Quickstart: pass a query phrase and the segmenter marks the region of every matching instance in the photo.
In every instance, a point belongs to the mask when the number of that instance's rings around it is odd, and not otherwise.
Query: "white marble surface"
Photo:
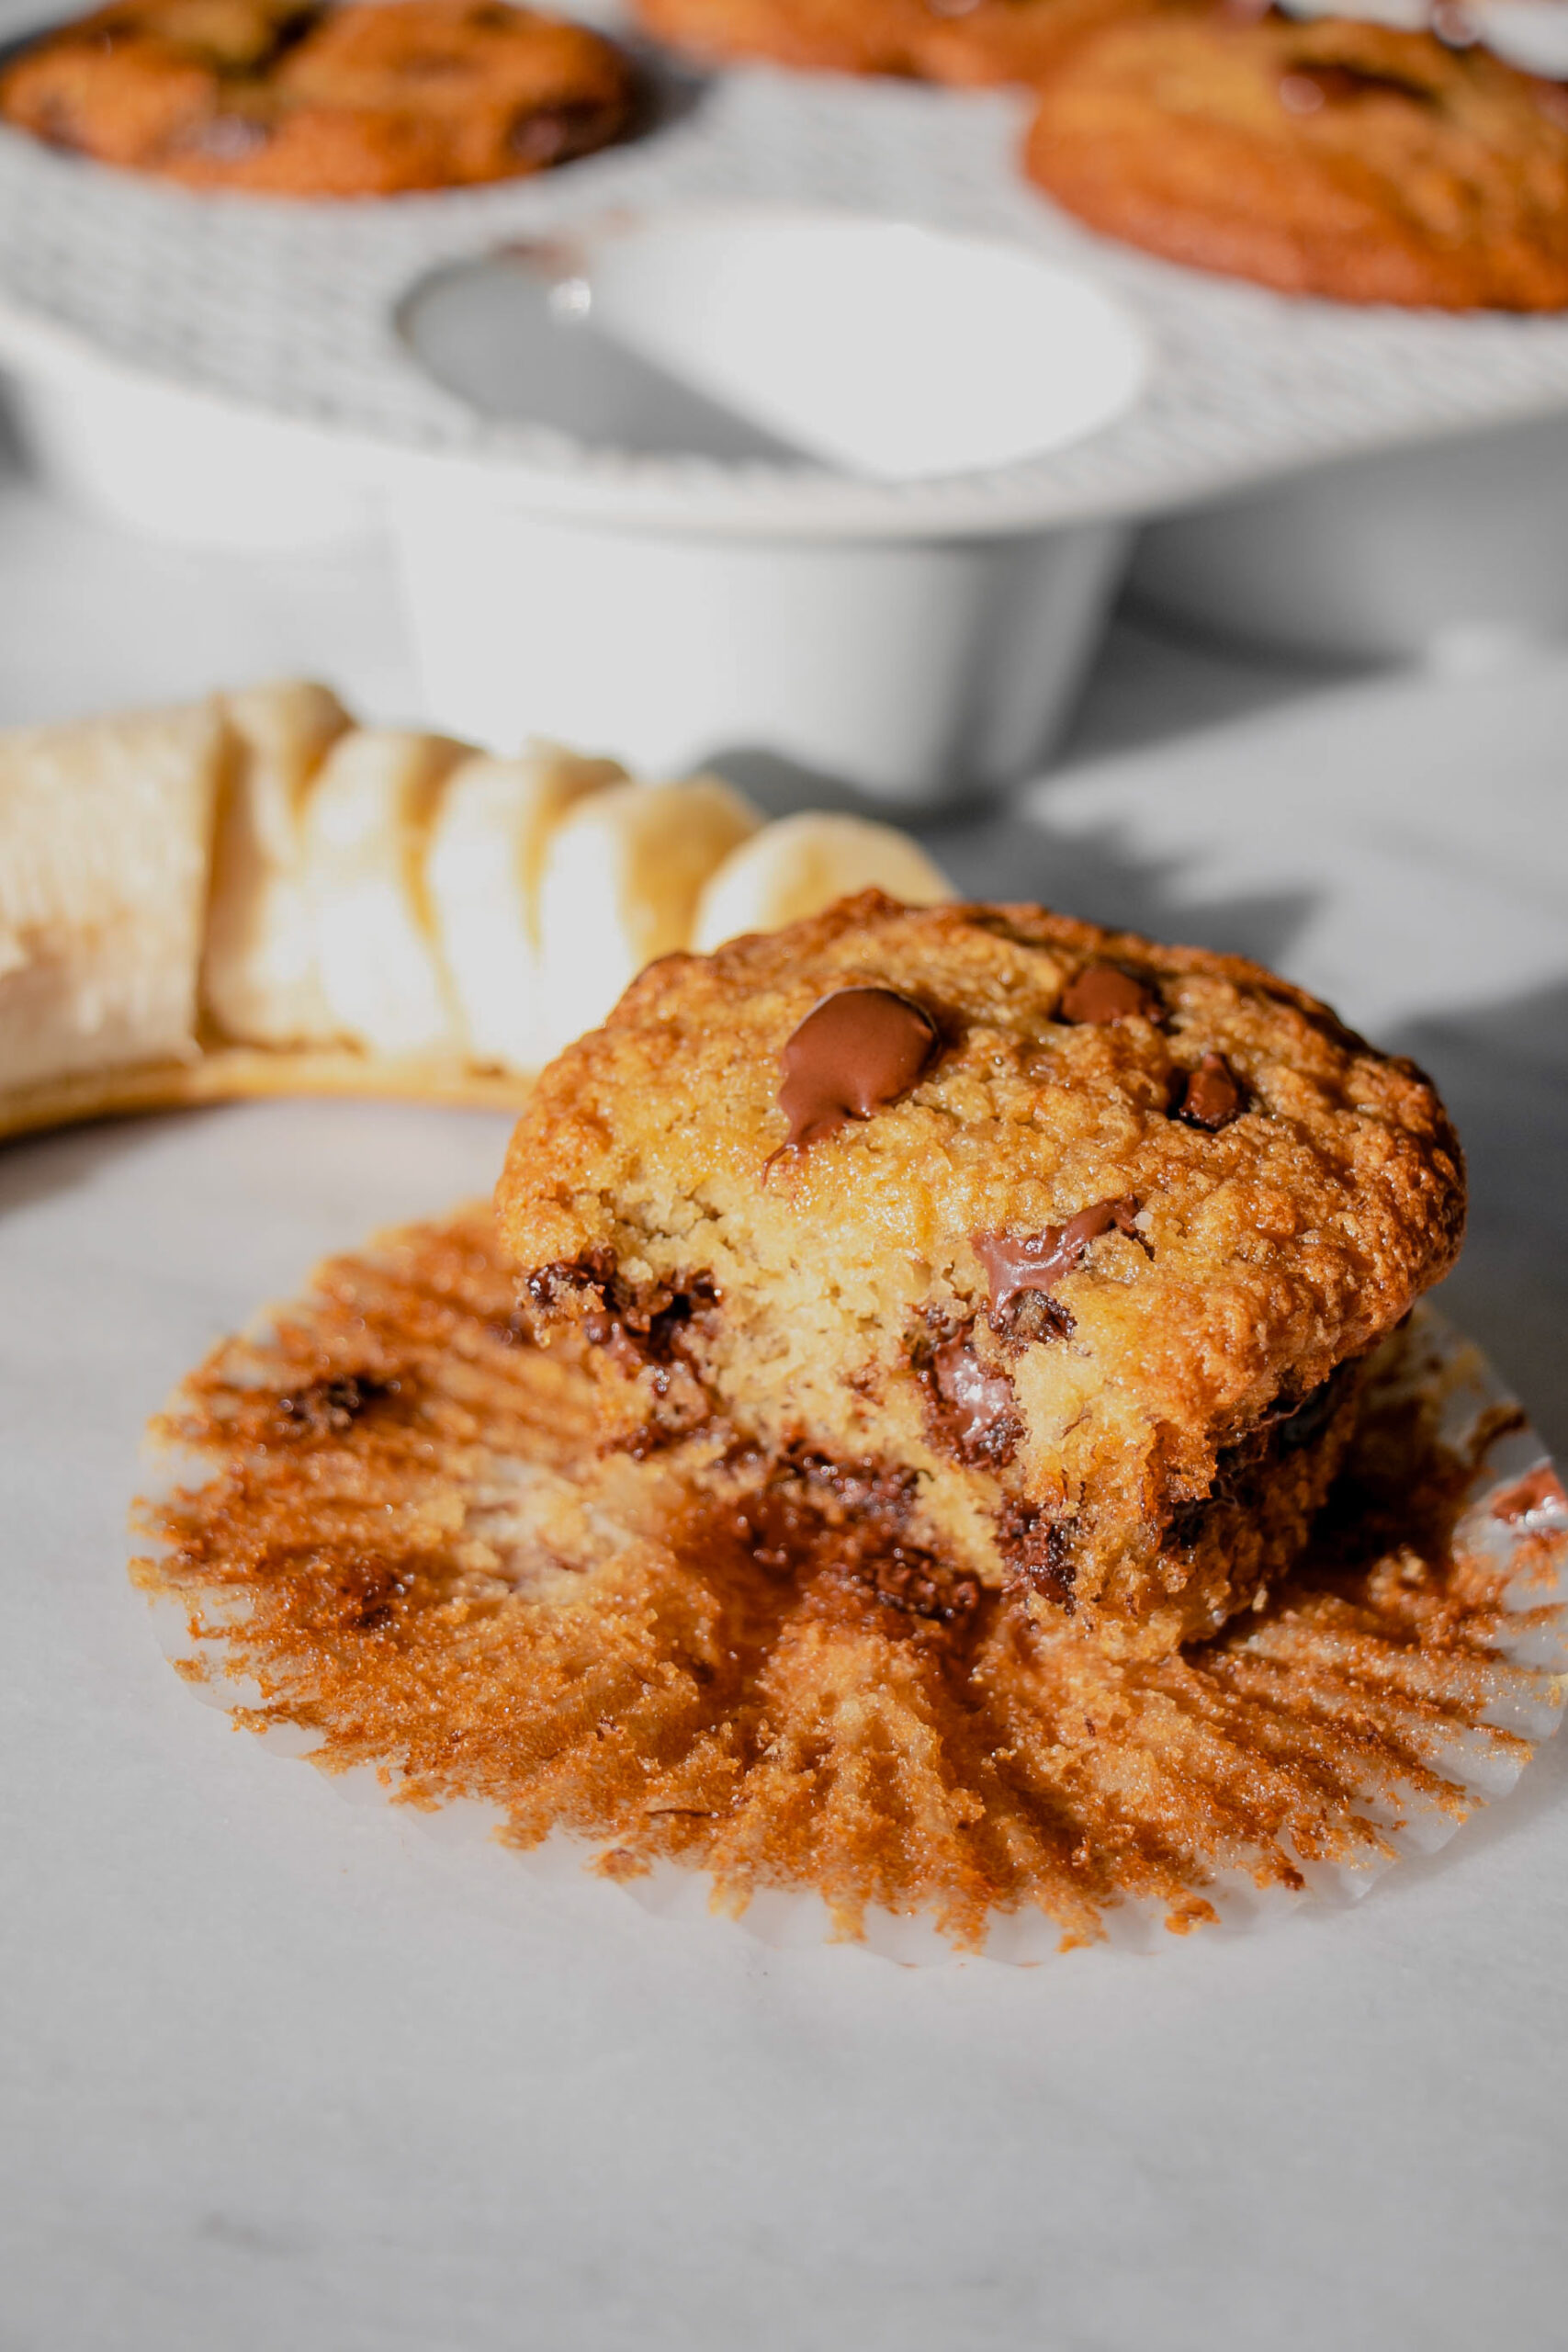
[[[371,1105],[254,1106],[56,1136],[0,1157],[0,2346],[7,2352],[141,2352],[183,2346],[332,2352],[961,2352],[1549,2350],[1563,2343],[1568,2170],[1568,1742],[1546,1751],[1512,1800],[1346,1914],[1320,1913],[1254,1939],[1196,1938],[1147,1958],[1091,1952],[1032,1973],[970,1963],[911,1973],[852,1951],[773,1954],[725,1926],[657,1921],[596,1883],[541,1884],[495,1849],[447,1848],[231,1732],[166,1669],[121,1569],[141,1419],[206,1343],[330,1246],[489,1182],[503,1135],[494,1119]],[[1475,681],[1346,680],[1268,670],[1123,627],[1105,654],[1066,769],[1016,808],[940,842],[964,881],[1263,953],[1431,1062],[1455,1102],[1475,1163],[1476,1235],[1446,1303],[1490,1348],[1548,1433],[1568,1440],[1563,1144],[1568,1140],[1568,659]],[[0,720],[39,718],[308,664],[381,714],[412,706],[394,605],[373,561],[235,566],[117,542],[0,482]]]

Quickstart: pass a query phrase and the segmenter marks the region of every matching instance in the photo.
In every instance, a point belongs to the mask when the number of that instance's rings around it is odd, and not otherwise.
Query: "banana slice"
[[[547,851],[540,896],[540,933],[544,976],[544,1043],[551,1055],[604,1017],[644,964],[687,944],[698,898],[711,875],[761,824],[760,816],[742,797],[716,777],[698,777],[682,783],[627,784],[592,796],[558,828]]]
[[[424,859],[439,797],[449,773],[473,748],[443,737],[392,729],[364,729],[342,736],[328,754],[307,799],[304,822],[306,862],[318,966],[334,1034],[385,1057],[464,1053],[462,1025],[440,953],[425,886]]]
[[[76,1072],[196,1057],[198,973],[218,795],[225,761],[225,728],[216,706],[209,705],[67,726],[14,730],[0,738],[0,1089]]]
[[[229,1036],[246,1042],[288,1047],[329,1042],[339,1035],[321,980],[306,865],[303,817],[308,790],[330,748],[353,723],[327,687],[293,680],[227,695],[221,703],[234,737],[233,768],[219,824],[203,978],[205,1001],[216,1023]]]
[[[773,930],[818,912],[840,898],[874,886],[910,904],[931,904],[955,896],[951,883],[916,842],[894,827],[846,815],[806,811],[769,824],[735,850],[706,883],[697,907],[691,944],[695,952],[705,953],[743,933]]]
[[[486,1065],[531,1071],[547,1058],[539,913],[540,885],[547,847],[558,825],[583,798],[626,780],[626,771],[615,761],[587,758],[553,745],[536,742],[515,760],[476,756],[450,773],[435,820],[426,871],[431,908],[474,1061]]]

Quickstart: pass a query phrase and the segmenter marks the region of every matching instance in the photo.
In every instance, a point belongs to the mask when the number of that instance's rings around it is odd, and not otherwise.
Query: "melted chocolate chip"
[[[987,1371],[968,1340],[957,1337],[936,1351],[931,1363],[936,1391],[950,1410],[960,1450],[999,1461],[1009,1458],[1015,1448],[1019,1432],[1012,1383],[1006,1374]]]
[[[905,1617],[950,1625],[973,1614],[981,1600],[977,1581],[909,1540],[906,1529],[918,1484],[917,1475],[868,1461],[844,1463],[795,1447],[774,1463],[766,1483],[730,1513],[729,1531],[756,1566],[772,1578],[805,1586],[816,1606],[862,1605],[870,1599]],[[739,1455],[733,1466],[748,1466]]]
[[[1261,1436],[1279,1453],[1293,1453],[1315,1442],[1329,1424],[1356,1371],[1354,1361],[1344,1363],[1303,1397],[1279,1396],[1251,1434],[1254,1442]]]
[[[336,1435],[347,1431],[370,1406],[399,1392],[400,1382],[351,1374],[312,1383],[305,1388],[278,1398],[278,1415],[293,1434],[312,1436]]]
[[[932,1555],[914,1547],[896,1544],[888,1553],[858,1562],[852,1573],[858,1582],[882,1603],[907,1615],[942,1623],[952,1623],[973,1613],[980,1599],[977,1579],[957,1574]]]
[[[1092,1242],[1114,1228],[1136,1240],[1152,1256],[1149,1244],[1134,1225],[1140,1204],[1130,1195],[1089,1205],[1063,1223],[1030,1237],[976,1234],[971,1240],[989,1282],[992,1314],[1004,1310],[1023,1292],[1049,1292],[1051,1285],[1080,1266]]]
[[[1239,1115],[1242,1108],[1242,1091],[1223,1057],[1215,1053],[1205,1054],[1198,1069],[1186,1075],[1173,1114],[1187,1125],[1217,1133]]]
[[[531,1304],[547,1321],[565,1314],[573,1317],[590,1345],[605,1348],[631,1374],[649,1364],[666,1368],[682,1354],[686,1329],[701,1312],[716,1304],[719,1295],[710,1276],[700,1272],[676,1284],[662,1283],[637,1289],[619,1273],[613,1253],[596,1249],[571,1261],[558,1261],[528,1272],[525,1286]]]
[[[1178,1503],[1171,1514],[1165,1545],[1179,1552],[1198,1544],[1215,1512],[1228,1509],[1255,1513],[1267,1495],[1269,1481],[1287,1457],[1316,1443],[1328,1430],[1348,1390],[1359,1376],[1358,1361],[1350,1359],[1303,1396],[1280,1396],[1249,1431],[1218,1453],[1214,1476],[1205,1496]]]
[[[1393,96],[1421,104],[1431,104],[1432,93],[1421,83],[1385,73],[1369,71],[1340,63],[1323,63],[1302,67],[1282,76],[1278,88],[1279,100],[1286,112],[1301,118],[1315,114],[1325,106],[1339,106],[1371,95]]]
[[[1134,1016],[1157,1020],[1161,1008],[1157,994],[1149,984],[1117,965],[1100,963],[1086,966],[1066,988],[1058,1007],[1058,1019],[1072,1024],[1106,1024]]]
[[[69,154],[84,151],[74,117],[69,107],[59,96],[51,96],[43,103],[32,126],[37,136],[46,144]]]
[[[544,168],[590,152],[605,142],[605,109],[594,102],[581,101],[527,110],[516,118],[508,133],[507,145],[517,159]]]
[[[784,1077],[777,1101],[790,1125],[784,1149],[799,1149],[852,1120],[864,1120],[910,1090],[929,1064],[937,1046],[937,1025],[921,1007],[889,989],[863,987],[842,989],[824,999],[801,1023],[785,1044],[780,1059]]]
[[[239,162],[255,153],[267,143],[270,134],[266,125],[250,117],[232,113],[219,113],[203,123],[192,135],[188,143],[197,151],[220,162]]]
[[[926,1396],[927,1417],[933,1440],[971,1466],[1005,1464],[1013,1455],[1023,1431],[1012,1383],[1005,1373],[991,1371],[982,1363],[971,1341],[972,1324],[942,1340],[940,1319],[933,1317],[936,1332],[919,1336],[911,1348],[911,1363]]]
[[[1074,1613],[1077,1565],[1071,1555],[1076,1521],[1052,1518],[1036,1507],[1015,1499],[1006,1504],[997,1519],[998,1542],[1018,1584],[1042,1595],[1068,1614]]]
[[[406,1599],[413,1589],[412,1577],[378,1558],[367,1557],[346,1560],[333,1577],[321,1605],[310,1612],[310,1622],[321,1631],[339,1629],[371,1634],[379,1632],[395,1620],[398,1603]]]
[[[991,1329],[1015,1350],[1070,1338],[1076,1329],[1076,1319],[1064,1303],[1043,1292],[1025,1291],[991,1311],[987,1317]]]

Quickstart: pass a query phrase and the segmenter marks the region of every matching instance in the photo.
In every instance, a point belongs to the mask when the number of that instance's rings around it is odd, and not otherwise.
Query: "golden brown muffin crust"
[[[1057,62],[1070,42],[1121,14],[1160,4],[1160,0],[976,0],[968,6],[942,0],[636,0],[640,19],[657,38],[716,59],[759,59],[801,70],[914,77],[970,85],[1035,81]]]
[[[1547,311],[1568,305],[1568,125],[1558,87],[1540,84],[1479,49],[1454,51],[1434,38],[1345,18],[1238,20],[1222,14],[1176,12],[1113,25],[1077,44],[1043,87],[1024,160],[1031,176],[1057,201],[1101,232],[1181,263],[1341,301]]]
[[[858,74],[911,75],[918,73],[917,51],[926,15],[924,0],[635,0],[639,19],[657,39],[716,60],[759,60],[800,70]]]
[[[1151,13],[1163,6],[1183,6],[1183,0],[977,0],[970,6],[939,7],[921,0],[928,21],[919,43],[919,71],[929,78],[953,85],[980,86],[1003,83],[1034,84],[1052,73],[1074,44],[1117,19]]]
[[[788,931],[651,966],[609,1019],[544,1073],[516,1131],[497,1197],[502,1227],[543,1320],[582,1323],[612,1366],[608,1408],[642,1446],[713,1419],[767,1446],[909,1468],[918,1481],[909,1529],[994,1583],[1055,1548],[1079,1614],[1127,1623],[1164,1645],[1252,1598],[1213,1560],[1201,1574],[1176,1523],[1183,1507],[1213,1498],[1221,1456],[1374,1345],[1451,1262],[1463,1229],[1464,1187],[1459,1147],[1431,1086],[1412,1065],[1377,1055],[1312,999],[1253,964],[1105,931],[1024,906],[908,909],[870,891]],[[837,989],[893,990],[926,1012],[940,1046],[912,1089],[794,1151],[779,1100],[781,1054],[804,1018]],[[1215,1125],[1193,1114],[1192,1084],[1222,1065],[1236,1107]],[[1104,1017],[1120,993],[1146,1009]]]

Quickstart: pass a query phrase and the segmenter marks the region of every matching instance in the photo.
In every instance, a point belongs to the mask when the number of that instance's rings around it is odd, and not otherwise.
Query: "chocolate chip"
[[[592,1248],[574,1261],[558,1261],[528,1272],[524,1285],[532,1306],[546,1322],[566,1316],[574,1320],[590,1345],[605,1349],[630,1374],[649,1365],[668,1367],[682,1356],[689,1325],[719,1299],[717,1289],[709,1274],[699,1272],[675,1282],[634,1285],[621,1275],[612,1251]]]
[[[278,1397],[278,1412],[285,1424],[296,1434],[317,1436],[344,1433],[372,1404],[399,1392],[400,1382],[353,1374],[313,1382],[304,1389]]]
[[[1153,986],[1115,964],[1101,963],[1086,966],[1066,988],[1058,1007],[1058,1017],[1068,1023],[1102,1025],[1135,1016],[1157,1020],[1162,1006]]]
[[[1279,103],[1287,113],[1298,118],[1309,116],[1322,109],[1327,94],[1316,76],[1292,73],[1281,76],[1278,87]]]
[[[266,145],[270,133],[265,124],[243,114],[217,114],[196,129],[188,141],[190,148],[220,162],[240,162]]]
[[[1185,1074],[1173,1114],[1190,1125],[1217,1133],[1241,1114],[1242,1091],[1223,1057],[1211,1052],[1205,1055],[1197,1070]]]
[[[988,1313],[987,1320],[994,1332],[1016,1349],[1071,1338],[1076,1329],[1076,1319],[1064,1303],[1043,1292],[1024,1291]]]
[[[1002,1443],[1010,1455],[1017,1441],[1016,1400],[1011,1381],[1005,1373],[987,1371],[970,1342],[958,1337],[937,1350],[931,1362],[937,1392],[951,1410],[960,1446],[1000,1460]]]
[[[545,168],[590,152],[605,141],[605,110],[594,102],[579,102],[530,109],[519,115],[509,130],[506,145],[518,160]]]
[[[1278,1453],[1295,1453],[1314,1442],[1324,1433],[1342,1400],[1352,1367],[1344,1364],[1303,1397],[1279,1397],[1258,1425],[1258,1431]]]
[[[1070,1615],[1074,1612],[1077,1564],[1071,1555],[1077,1521],[1054,1519],[1036,1507],[1015,1499],[1007,1503],[997,1517],[998,1544],[1019,1586],[1041,1594]]]
[[[917,1548],[899,1544],[885,1555],[855,1563],[854,1578],[880,1602],[907,1615],[942,1623],[952,1623],[972,1614],[979,1602],[979,1588],[976,1579],[959,1574],[931,1555]]]
[[[1061,1224],[1028,1237],[975,1234],[971,1242],[988,1279],[993,1317],[1024,1292],[1044,1292],[1080,1265],[1093,1241],[1114,1228],[1134,1239],[1152,1256],[1152,1249],[1134,1223],[1140,1204],[1130,1195],[1089,1205]]]
[[[1433,92],[1418,81],[1382,72],[1369,71],[1347,64],[1327,62],[1307,66],[1283,74],[1278,86],[1279,100],[1285,111],[1301,119],[1317,113],[1326,105],[1341,105],[1368,95],[1393,96],[1421,104],[1432,104]]]
[[[844,1463],[795,1447],[773,1462],[765,1486],[728,1511],[728,1534],[767,1577],[807,1585],[818,1605],[847,1597],[859,1603],[871,1599],[907,1617],[950,1624],[972,1615],[980,1603],[977,1580],[909,1540],[906,1528],[918,1485],[918,1475],[868,1461]],[[730,1457],[730,1465],[743,1473],[751,1466],[744,1452]]]
[[[37,135],[44,143],[63,153],[73,153],[85,152],[73,115],[62,99],[51,94],[43,103],[32,126]]]
[[[936,1331],[919,1335],[911,1350],[912,1367],[926,1395],[927,1417],[933,1439],[970,1466],[1001,1466],[1012,1458],[1022,1432],[1013,1385],[1006,1374],[987,1369],[971,1343],[972,1323],[932,1345],[942,1328],[940,1317],[932,1317]]]
[[[795,1029],[780,1056],[784,1077],[777,1101],[790,1125],[784,1149],[800,1149],[852,1120],[863,1121],[908,1091],[925,1070],[938,1045],[936,1024],[923,1008],[893,990],[874,986],[842,989],[824,999]]]

